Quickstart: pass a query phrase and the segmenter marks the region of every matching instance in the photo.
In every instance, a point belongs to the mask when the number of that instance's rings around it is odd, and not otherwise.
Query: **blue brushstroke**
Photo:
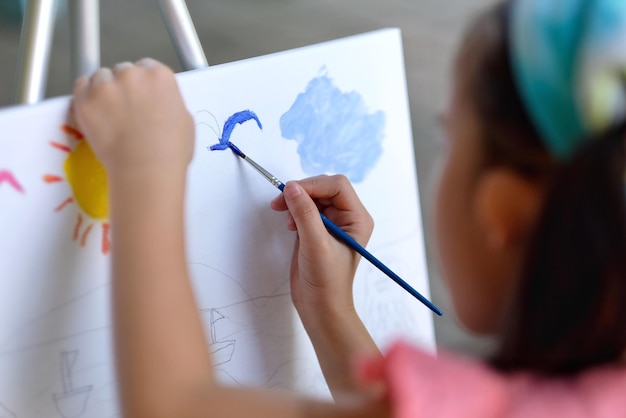
[[[384,136],[385,114],[381,111],[369,113],[360,95],[356,92],[342,93],[327,75],[323,75],[310,81],[304,93],[299,94],[290,109],[280,118],[280,126],[283,138],[296,140],[303,170],[310,175],[325,173],[343,173],[353,182],[359,182],[363,180],[382,154],[382,141]]]
[[[244,110],[234,114],[228,118],[224,125],[222,135],[219,139],[219,143],[209,147],[211,151],[220,150],[224,150],[229,148],[229,143],[230,137],[234,128],[238,124],[242,124],[250,120],[256,120],[259,129],[263,129],[261,123],[259,119],[255,113],[249,110]]]

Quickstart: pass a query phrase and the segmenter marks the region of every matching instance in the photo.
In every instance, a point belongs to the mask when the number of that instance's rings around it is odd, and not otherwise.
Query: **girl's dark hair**
[[[456,69],[465,93],[482,127],[484,168],[505,167],[512,169],[546,189],[543,208],[531,237],[521,272],[511,295],[511,307],[503,322],[499,348],[491,360],[495,367],[504,371],[527,370],[549,375],[572,374],[594,365],[620,361],[626,348],[626,204],[624,139],[626,135],[626,125],[622,124],[589,141],[568,162],[559,162],[550,155],[529,117],[515,85],[510,60],[508,41],[508,19],[511,0],[499,4],[478,19],[468,34],[459,55]]]

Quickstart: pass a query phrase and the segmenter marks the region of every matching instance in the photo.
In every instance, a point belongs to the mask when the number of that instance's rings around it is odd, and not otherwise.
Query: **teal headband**
[[[528,112],[543,140],[554,156],[562,160],[568,159],[582,142],[624,120],[626,113],[626,0],[513,0],[510,31],[511,60],[518,89]]]

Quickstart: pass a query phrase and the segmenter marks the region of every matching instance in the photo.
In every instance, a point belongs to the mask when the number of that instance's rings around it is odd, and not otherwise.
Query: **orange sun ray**
[[[71,197],[68,198],[58,206],[55,208],[55,212],[57,212],[61,210],[66,206],[74,201],[75,200]]]
[[[81,214],[79,213],[78,212],[77,223],[74,230],[74,240],[77,240],[79,235],[80,229],[81,224],[82,226],[83,219]]]
[[[58,212],[74,201],[77,205],[79,210],[73,232],[73,240],[80,243],[81,247],[86,247],[90,234],[96,223],[100,223],[102,227],[101,252],[106,255],[110,250],[111,244],[109,239],[110,231],[110,224],[105,220],[108,216],[106,194],[106,174],[103,168],[93,153],[82,132],[70,125],[62,125],[60,129],[80,143],[70,145],[53,141],[48,141],[51,146],[69,154],[65,160],[63,166],[66,176],[51,174],[43,174],[43,181],[50,184],[65,181],[71,186],[73,195],[69,197],[54,209]]]
[[[49,144],[53,147],[58,149],[62,151],[70,153],[72,150],[69,146],[52,141],[50,141]]]
[[[110,228],[110,224],[108,223],[102,223],[102,230],[103,234],[102,241],[102,251],[103,255],[108,253],[110,249],[109,232]]]
[[[86,241],[89,234],[93,226],[93,222],[92,224],[89,224],[85,230],[82,236],[81,242],[81,246],[84,247],[86,245]]]
[[[44,182],[48,183],[52,183],[64,181],[65,180],[61,177],[56,175],[46,174],[43,178]]]
[[[84,139],[84,135],[78,130],[68,125],[62,125],[61,129],[66,133],[72,136],[77,140],[79,140],[79,141]]]

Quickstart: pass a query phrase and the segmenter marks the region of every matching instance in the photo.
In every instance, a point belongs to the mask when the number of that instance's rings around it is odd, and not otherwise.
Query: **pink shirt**
[[[383,359],[365,362],[361,370],[364,380],[382,380],[386,382],[393,405],[394,418],[432,417],[437,418],[483,418],[498,417],[569,418],[588,417],[607,418],[626,417],[626,367],[606,366],[593,369],[572,378],[543,378],[527,373],[501,374],[482,363],[447,353],[441,353],[436,357],[418,348],[399,342],[392,346]]]

